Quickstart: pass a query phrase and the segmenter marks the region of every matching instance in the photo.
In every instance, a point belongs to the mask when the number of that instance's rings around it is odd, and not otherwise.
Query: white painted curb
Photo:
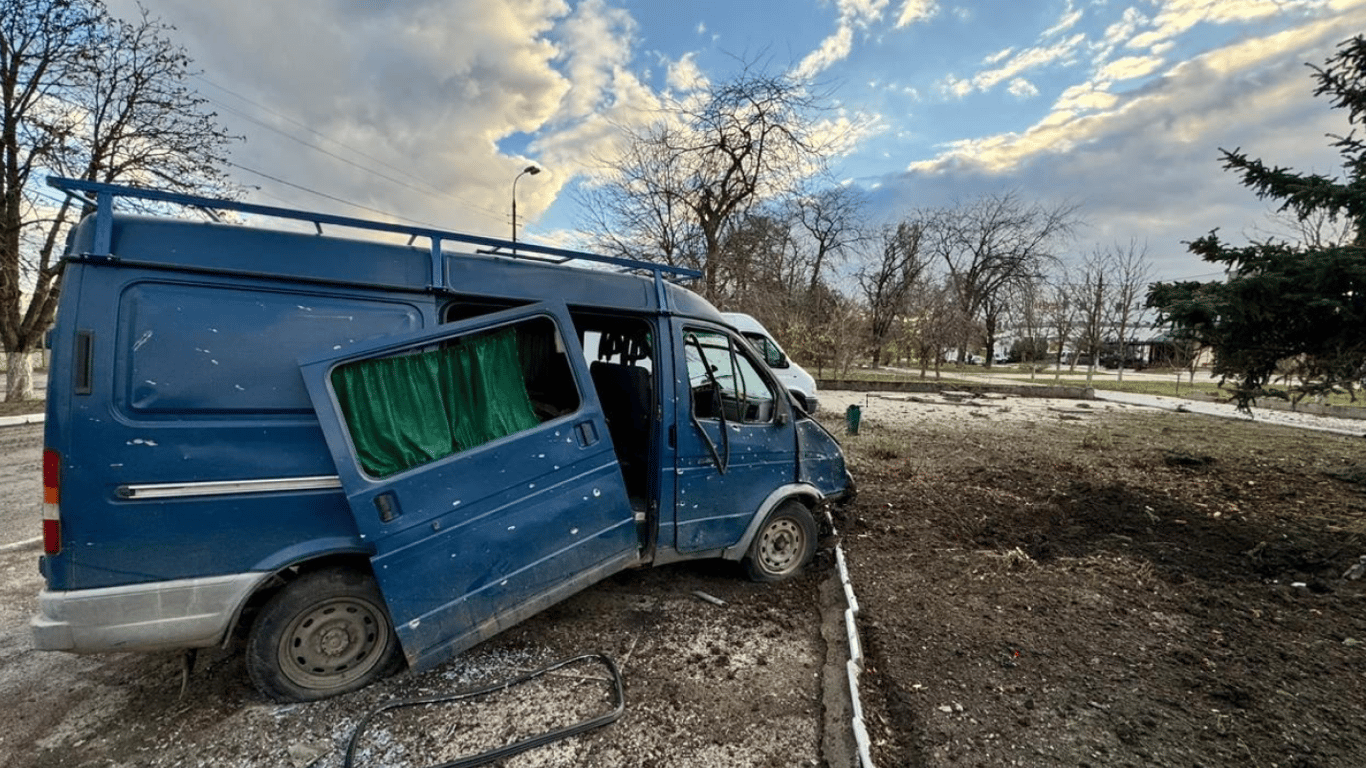
[[[45,413],[33,413],[13,416],[0,417],[0,427],[21,425],[35,423],[41,423],[45,421]]]
[[[859,609],[850,578],[842,546],[837,544],[835,548],[836,563],[843,588],[847,607],[844,613],[845,627],[850,649],[850,659],[845,663],[853,711],[852,726],[860,765],[864,768],[875,768],[871,755],[870,739],[864,719],[860,693],[860,678],[863,668],[864,660],[856,623],[857,616]]]

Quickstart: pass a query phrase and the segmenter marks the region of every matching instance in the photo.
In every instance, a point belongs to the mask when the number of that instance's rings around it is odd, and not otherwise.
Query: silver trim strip
[[[120,498],[131,499],[176,498],[234,494],[339,489],[341,485],[339,476],[319,476],[220,481],[128,485],[120,486],[117,491]]]

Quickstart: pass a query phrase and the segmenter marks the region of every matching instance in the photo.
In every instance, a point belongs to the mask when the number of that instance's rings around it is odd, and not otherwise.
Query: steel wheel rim
[[[342,687],[364,676],[382,660],[389,640],[383,612],[370,601],[346,597],[322,603],[301,614],[292,621],[283,636],[278,651],[279,666],[287,678],[295,684],[309,689],[320,690]]]
[[[805,547],[805,533],[801,525],[789,518],[782,518],[769,523],[762,532],[758,551],[758,558],[765,571],[775,575],[782,575],[796,569],[800,564]]]

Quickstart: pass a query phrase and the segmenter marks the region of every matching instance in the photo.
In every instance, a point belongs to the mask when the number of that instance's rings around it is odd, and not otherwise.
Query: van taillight
[[[54,450],[45,449],[43,455],[43,484],[44,488],[43,519],[43,536],[45,553],[51,555],[59,554],[61,547],[60,512],[60,454]]]

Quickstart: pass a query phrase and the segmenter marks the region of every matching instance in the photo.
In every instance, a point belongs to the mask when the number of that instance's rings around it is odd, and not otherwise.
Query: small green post
[[[847,429],[846,431],[848,435],[857,435],[859,431],[859,427],[861,419],[861,406],[854,404],[850,404],[846,411],[846,423]]]

